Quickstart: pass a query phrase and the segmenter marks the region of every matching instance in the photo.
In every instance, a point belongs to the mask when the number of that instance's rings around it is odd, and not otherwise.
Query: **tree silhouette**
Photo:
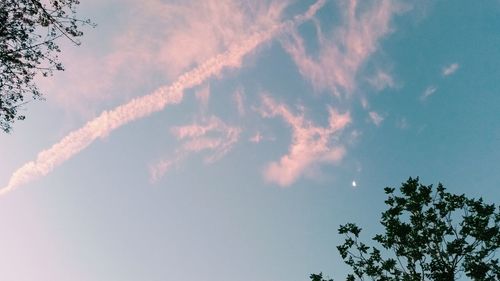
[[[373,240],[379,244],[382,250],[359,241],[361,228],[352,223],[340,226],[339,234],[345,235],[345,242],[337,247],[343,259],[352,268],[352,273],[347,276],[347,280],[396,280],[411,281],[424,280],[451,281],[461,277],[467,276],[469,280],[487,281],[500,280],[500,266],[495,254],[500,247],[500,209],[496,209],[494,204],[485,204],[482,199],[470,199],[463,195],[455,195],[447,192],[440,183],[436,191],[432,192],[432,185],[426,186],[419,183],[419,179],[410,179],[400,187],[401,196],[395,195],[395,188],[384,188],[388,197],[385,203],[389,208],[382,214],[381,223],[385,228],[385,233],[376,235]]]
[[[318,274],[311,274],[310,277],[311,281],[333,281],[333,279],[325,279],[324,280],[323,275],[321,272]]]
[[[82,25],[94,25],[88,20],[81,20],[76,17],[76,7],[80,0],[49,0],[45,1],[35,0],[1,0],[0,5],[0,129],[6,132],[10,131],[15,120],[22,120],[26,116],[19,114],[19,110],[29,96],[34,99],[41,98],[41,93],[33,81],[36,75],[48,76],[52,74],[54,70],[63,70],[63,65],[59,62],[58,55],[60,49],[56,42],[60,37],[65,38],[78,45],[77,38],[83,35],[80,29]]]

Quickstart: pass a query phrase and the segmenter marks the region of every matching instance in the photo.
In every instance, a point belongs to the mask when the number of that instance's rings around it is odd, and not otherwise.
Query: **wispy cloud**
[[[178,139],[183,142],[180,149],[178,149],[173,159],[162,160],[155,164],[150,166],[150,181],[155,182],[161,178],[171,167],[192,153],[198,153],[204,151],[212,152],[204,158],[206,163],[212,163],[220,159],[231,150],[234,145],[238,140],[241,132],[240,128],[228,125],[214,115],[203,120],[199,123],[194,123],[189,125],[176,127],[171,129],[172,134]]]
[[[184,141],[182,148],[184,151],[195,152],[206,150],[211,150],[215,152],[204,159],[208,163],[216,161],[226,154],[238,140],[241,130],[240,128],[229,126],[216,117],[212,115],[208,120],[204,120],[202,124],[194,124],[178,127],[174,127],[171,131],[177,138]]]
[[[370,111],[372,112],[369,112],[369,116],[372,123],[376,125],[377,127],[380,126],[384,119],[385,118],[378,113],[374,111]]]
[[[234,92],[233,97],[235,104],[236,102],[236,107],[239,115],[242,116],[244,116],[246,112],[245,107],[245,102],[244,104],[245,98],[244,90],[240,87]]]
[[[376,72],[376,75],[368,79],[368,82],[378,91],[380,91],[386,88],[393,88],[395,85],[394,81],[391,75],[386,72],[380,70]]]
[[[360,100],[362,108],[366,110],[367,109],[371,106],[370,105],[368,101],[365,97],[362,97]]]
[[[260,143],[263,139],[262,133],[258,132],[256,133],[250,138],[249,139],[250,142],[255,143]]]
[[[195,96],[196,98],[199,102],[202,109],[205,110],[208,106],[210,95],[210,88],[208,84],[207,84],[197,91],[196,90]]]
[[[423,101],[427,100],[427,99],[437,91],[437,88],[438,87],[430,85],[432,86],[427,87],[420,97],[420,100]]]
[[[228,50],[209,59],[192,70],[184,73],[172,85],[161,87],[149,95],[134,99],[109,111],[105,111],[96,118],[88,122],[82,127],[70,133],[59,142],[38,154],[36,160],[27,163],[13,173],[7,185],[0,190],[0,194],[5,194],[24,184],[28,183],[51,172],[53,169],[84,149],[98,138],[103,138],[116,129],[128,123],[164,109],[167,105],[182,102],[184,90],[201,84],[211,77],[220,73],[224,68],[241,66],[242,58],[254,50],[262,43],[308,19],[310,16],[306,13],[309,17],[302,16],[283,23],[271,25],[265,30],[256,32],[237,43],[230,44]],[[320,0],[319,3],[325,2]]]
[[[85,45],[78,49],[68,48],[61,54],[68,71],[58,73],[50,79],[41,79],[40,84],[50,101],[54,101],[64,109],[74,114],[75,111],[87,117],[96,115],[95,111],[103,101],[123,102],[143,91],[146,85],[156,85],[158,77],[172,81],[183,73],[230,48],[234,43],[241,42],[258,32],[265,32],[280,22],[286,2],[261,0],[251,1],[227,0],[206,0],[202,1],[192,0],[178,1],[146,0],[142,1],[122,0],[128,9],[115,8],[120,1],[93,1],[94,10],[112,11],[115,21],[122,24],[113,27],[117,32],[104,35],[98,31],[107,32],[106,22],[93,32],[88,32]]]
[[[293,114],[285,105],[276,103],[273,99],[265,95],[262,98],[262,107],[260,111],[261,115],[268,118],[279,116],[292,128],[292,141],[289,148],[288,154],[282,156],[278,162],[273,162],[268,165],[264,172],[264,176],[267,181],[283,186],[288,186],[293,183],[299,178],[307,172],[307,170],[316,164],[325,163],[335,163],[341,160],[346,152],[344,146],[338,143],[339,132],[351,122],[350,113],[341,114],[332,108],[328,107],[329,115],[329,122],[327,127],[323,127],[315,126],[311,121],[306,119],[302,114]]]
[[[296,32],[292,33],[289,40],[283,40],[283,46],[293,59],[297,65],[301,74],[308,79],[317,90],[330,90],[337,96],[351,93],[356,87],[355,80],[360,68],[377,49],[379,40],[391,31],[390,20],[395,13],[402,11],[402,7],[389,0],[380,0],[369,7],[361,9],[357,6],[358,1],[342,1],[342,9],[343,24],[333,30],[333,35],[325,37],[318,23],[316,26],[319,44],[319,53],[313,57],[307,53],[303,38]],[[388,77],[381,77],[387,80],[383,83],[388,83]]]
[[[174,165],[176,161],[168,160],[162,160],[154,164],[149,166],[150,182],[154,183],[161,179],[173,165]]]
[[[146,14],[150,14],[161,20],[161,26],[167,27],[162,33],[164,39],[156,43],[158,56],[157,60],[162,64],[166,65],[170,75],[177,75],[195,65],[202,63],[207,59],[229,48],[236,42],[241,42],[256,32],[270,29],[281,20],[282,11],[285,7],[285,1],[237,1],[233,0],[179,1],[170,3],[160,0],[150,0],[145,6],[141,1],[140,5]],[[135,33],[140,36],[144,32],[145,28],[136,28]],[[148,27],[152,23],[145,23]],[[151,30],[157,31],[157,27]]]
[[[396,127],[400,129],[407,129],[409,126],[408,120],[406,118],[402,117],[396,120]]]
[[[449,65],[444,67],[442,70],[442,75],[445,76],[449,76],[455,73],[459,68],[459,64],[457,63],[453,63]]]

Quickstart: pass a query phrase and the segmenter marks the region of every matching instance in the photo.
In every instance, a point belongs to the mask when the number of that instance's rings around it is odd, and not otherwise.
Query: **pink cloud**
[[[268,96],[263,96],[262,101],[263,105],[260,111],[261,115],[268,118],[279,116],[292,128],[292,141],[289,148],[288,154],[282,156],[279,161],[270,163],[264,171],[264,177],[269,182],[275,183],[281,186],[288,186],[293,183],[304,174],[308,169],[317,164],[324,163],[335,163],[341,160],[345,154],[345,148],[340,144],[334,142],[338,140],[340,132],[351,122],[350,113],[341,114],[332,108],[328,108],[329,114],[328,127],[318,127],[304,117],[303,114],[294,115],[285,105],[277,103]]]
[[[176,156],[172,159],[162,160],[155,164],[150,166],[150,182],[157,182],[168,170],[173,165],[177,164],[189,155],[193,153],[198,153],[204,151],[211,152],[204,159],[206,163],[212,163],[218,161],[232,149],[239,139],[241,129],[237,127],[231,127],[215,116],[212,116],[199,123],[194,123],[190,125],[175,127],[170,130],[175,137],[183,142],[180,148],[176,152]]]
[[[215,116],[211,116],[200,124],[194,124],[172,128],[171,132],[180,140],[186,140],[182,147],[184,151],[193,152],[198,152],[204,150],[213,150],[214,154],[206,158],[206,162],[213,162],[219,159],[228,152],[237,141],[239,137],[241,130],[240,128],[229,126]]]
[[[150,182],[154,183],[155,182],[156,182],[163,177],[166,172],[173,166],[174,162],[170,160],[161,160],[161,161],[155,164],[156,165],[151,165],[149,169],[150,177]]]
[[[153,39],[154,47],[154,51],[159,55],[155,57],[161,65],[165,65],[169,75],[174,76],[229,48],[236,42],[240,42],[255,33],[267,30],[280,22],[285,3],[284,1],[266,1],[260,0],[254,1],[217,0],[196,1],[192,0],[169,3],[159,0],[148,0],[146,4],[140,3],[138,8],[146,15],[159,19],[157,23],[144,22],[143,25],[149,26],[159,24],[166,27],[161,33],[159,42]],[[138,26],[133,29],[135,36],[143,37],[144,27]],[[154,32],[148,33],[153,38],[157,36]],[[157,31],[156,27],[150,30]]]
[[[97,29],[87,31],[84,43],[80,48],[65,47],[65,51],[61,55],[67,71],[58,73],[52,79],[40,79],[40,85],[47,98],[72,114],[76,112],[88,118],[94,116],[102,101],[125,101],[143,91],[146,85],[156,85],[158,77],[171,81],[184,72],[202,64],[207,60],[233,47],[259,32],[265,33],[280,24],[282,11],[285,7],[285,1],[239,1],[235,0],[177,1],[148,0],[142,1],[122,0],[124,1],[92,1],[91,6],[96,10],[113,10],[113,21],[104,18]],[[127,5],[126,9],[114,8],[118,5]],[[112,25],[121,22],[119,26]]]
[[[284,40],[282,45],[298,66],[300,73],[310,81],[316,90],[329,90],[339,97],[343,93],[351,93],[356,87],[355,80],[360,68],[377,49],[379,40],[385,35],[391,32],[390,21],[394,14],[402,11],[402,7],[389,0],[379,0],[368,8],[359,9],[356,1],[342,2],[342,16],[344,21],[342,25],[334,29],[330,36],[325,37],[318,22],[316,27],[320,49],[316,56],[309,55],[306,50],[303,38],[295,31],[288,40]]]
[[[193,69],[179,76],[176,81],[169,86],[163,86],[152,93],[132,100],[111,110],[102,112],[99,116],[86,123],[83,127],[71,132],[60,141],[51,147],[39,153],[36,159],[25,164],[12,174],[6,186],[0,190],[0,196],[17,188],[49,173],[57,166],[63,163],[87,147],[98,138],[103,138],[116,129],[135,120],[146,117],[165,108],[168,104],[175,104],[182,101],[184,90],[201,84],[214,75],[219,75],[223,69],[231,67],[240,67],[242,58],[253,51],[261,44],[271,39],[275,36],[308,19],[301,16],[301,18],[271,26],[266,30],[254,33],[240,42],[235,42],[224,52],[212,57]]]

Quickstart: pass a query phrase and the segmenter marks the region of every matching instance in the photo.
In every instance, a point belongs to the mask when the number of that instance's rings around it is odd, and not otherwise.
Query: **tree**
[[[321,272],[318,274],[311,274],[310,277],[311,281],[333,281],[333,279],[325,279],[324,280],[323,275]]]
[[[19,114],[19,110],[29,96],[35,100],[43,96],[34,82],[35,75],[51,76],[54,71],[63,70],[63,66],[60,62],[58,56],[60,48],[56,41],[60,38],[65,38],[77,45],[81,44],[76,39],[84,34],[80,29],[84,25],[94,25],[88,20],[81,20],[76,17],[76,7],[80,0],[0,0],[0,129],[6,132],[10,131],[15,120],[23,120],[26,116]]]
[[[382,213],[381,222],[385,229],[385,233],[376,235],[373,239],[381,248],[371,247],[359,241],[361,228],[352,223],[340,226],[339,233],[345,236],[345,242],[337,247],[343,259],[351,268],[353,272],[347,276],[347,280],[398,280],[411,281],[424,280],[451,281],[461,277],[467,276],[469,280],[487,281],[500,280],[500,268],[498,259],[495,255],[500,246],[500,208],[496,209],[494,204],[485,204],[482,199],[470,199],[463,195],[455,195],[447,192],[441,183],[436,191],[432,192],[432,185],[426,186],[419,183],[419,179],[410,179],[400,187],[401,196],[396,195],[394,188],[387,187],[384,192],[389,196],[385,202],[389,209]]]

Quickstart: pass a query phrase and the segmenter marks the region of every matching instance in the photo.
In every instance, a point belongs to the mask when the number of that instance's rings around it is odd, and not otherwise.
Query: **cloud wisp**
[[[264,176],[267,181],[285,187],[290,185],[300,178],[307,170],[320,163],[335,163],[341,160],[346,152],[344,146],[338,143],[339,133],[352,121],[349,112],[341,114],[329,106],[329,121],[327,127],[322,127],[316,126],[301,114],[294,115],[287,106],[278,103],[268,96],[262,96],[262,108],[259,110],[262,116],[268,118],[280,116],[292,129],[292,141],[289,148],[288,154],[282,156],[279,161],[270,163],[266,168],[264,172]]]
[[[230,48],[236,42],[241,42],[256,32],[264,31],[280,22],[286,2],[261,0],[251,1],[229,0],[194,0],[174,1],[152,0],[141,1],[131,0],[121,0],[122,5],[116,5],[115,1],[89,1],[96,11],[109,11],[114,15],[113,19],[100,19],[103,28],[87,34],[85,46],[80,49],[68,48],[61,54],[68,71],[62,72],[50,79],[40,79],[40,84],[50,99],[63,109],[73,114],[77,112],[88,118],[94,116],[103,101],[123,102],[137,95],[144,85],[155,83],[158,76],[164,78],[171,82],[183,73]],[[112,26],[114,33],[106,30]],[[124,9],[116,6],[124,6],[129,7]],[[70,89],[73,94],[67,94]]]
[[[148,95],[134,99],[109,111],[105,111],[82,127],[70,133],[50,148],[40,152],[36,159],[25,164],[12,174],[6,186],[0,190],[0,196],[49,173],[57,166],[63,163],[87,147],[98,138],[103,138],[116,129],[132,121],[145,117],[162,110],[169,104],[176,104],[182,102],[184,90],[201,84],[211,77],[220,74],[223,69],[231,67],[239,67],[244,56],[250,53],[263,43],[283,32],[287,32],[312,17],[324,4],[325,0],[320,0],[312,5],[304,15],[295,16],[292,20],[270,26],[267,30],[255,32],[250,36],[239,42],[231,44],[226,51],[209,59],[192,70],[184,73],[172,85],[161,87],[152,93]]]
[[[379,127],[384,120],[385,118],[381,115],[378,113],[374,111],[370,111],[369,114],[370,119],[372,123],[378,127]]]
[[[204,151],[209,151],[212,153],[204,158],[205,163],[212,163],[218,161],[232,149],[239,139],[241,129],[237,127],[229,126],[214,115],[199,123],[194,123],[189,125],[176,127],[171,129],[172,134],[179,140],[183,142],[182,146],[176,152],[174,159],[164,159],[155,164],[150,166],[150,181],[154,183],[160,179],[172,166],[178,163],[192,153],[198,153]]]
[[[381,91],[385,89],[386,88],[393,88],[395,87],[395,83],[391,75],[383,71],[377,71],[376,75],[373,77],[368,79],[368,81],[377,91]]]
[[[316,56],[312,56],[307,52],[304,40],[297,31],[292,32],[289,40],[283,40],[282,44],[285,50],[289,53],[299,69],[300,74],[308,79],[316,90],[329,90],[335,95],[350,94],[356,87],[356,78],[360,69],[363,65],[378,48],[378,43],[380,39],[391,31],[390,22],[393,15],[402,11],[402,7],[389,0],[380,0],[367,8],[359,9],[357,1],[341,2],[347,6],[342,13],[345,23],[334,29],[332,36],[325,37],[318,22],[316,26],[319,46],[319,51]],[[393,83],[390,77],[381,77],[385,87]]]
[[[447,66],[442,69],[442,75],[445,76],[449,76],[455,73],[459,68],[459,64],[457,63],[453,63]]]
[[[258,132],[256,132],[253,136],[248,139],[249,142],[257,144],[263,141],[264,138],[263,137],[259,130]]]
[[[420,97],[421,102],[422,101],[425,101],[437,91],[437,87],[435,86],[430,86],[428,87],[427,87]]]
[[[199,103],[202,110],[205,111],[207,108],[209,103],[210,95],[210,88],[208,84],[207,84],[197,91],[196,90],[195,96]]]
[[[405,117],[401,117],[396,120],[396,127],[403,130],[409,128],[409,124],[407,119]]]
[[[240,117],[244,116],[246,112],[245,105],[245,97],[244,90],[241,88],[239,88],[234,92],[233,97],[234,101],[236,105],[237,110]]]

